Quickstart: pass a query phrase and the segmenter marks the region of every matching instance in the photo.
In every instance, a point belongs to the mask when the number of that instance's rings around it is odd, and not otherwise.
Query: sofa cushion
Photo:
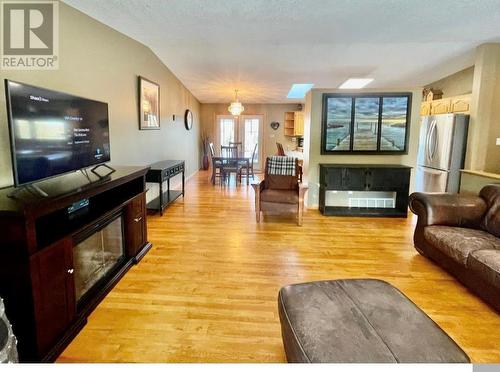
[[[478,274],[481,278],[495,287],[500,289],[500,249],[482,249],[472,252],[469,257],[467,265],[470,269]]]
[[[435,225],[424,228],[424,237],[435,247],[460,264],[466,266],[468,256],[473,252],[482,249],[500,249],[500,239],[484,231],[472,229],[456,227]]]
[[[266,189],[261,192],[261,201],[265,202],[269,202],[291,204],[297,204],[299,199],[298,191],[294,190],[284,190]]]

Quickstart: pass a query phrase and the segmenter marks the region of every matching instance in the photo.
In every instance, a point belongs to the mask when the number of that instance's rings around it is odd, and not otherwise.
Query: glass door
[[[254,170],[261,170],[262,166],[262,150],[263,128],[263,115],[243,115],[236,117],[229,115],[217,115],[216,119],[217,139],[217,153],[220,154],[220,146],[228,146],[230,142],[241,142],[242,146],[243,156],[251,158],[254,153],[255,146],[257,145],[253,165],[254,163]]]
[[[217,147],[216,151],[219,155],[220,151],[220,146],[229,146],[229,142],[235,142],[238,137],[237,132],[237,118],[230,115],[218,115],[217,118]]]
[[[254,170],[262,170],[262,140],[263,136],[262,133],[263,115],[241,115],[239,122],[239,139],[243,147],[244,156],[251,158],[254,154],[255,149],[255,156],[253,160]]]

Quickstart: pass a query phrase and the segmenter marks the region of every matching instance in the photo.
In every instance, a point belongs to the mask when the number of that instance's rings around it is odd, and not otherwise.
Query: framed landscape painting
[[[157,84],[143,77],[139,76],[139,126],[140,130],[149,130],[160,129],[160,86]]]
[[[322,138],[321,154],[388,154],[407,153],[412,93],[381,93],[359,94],[341,94],[333,93],[323,95]]]

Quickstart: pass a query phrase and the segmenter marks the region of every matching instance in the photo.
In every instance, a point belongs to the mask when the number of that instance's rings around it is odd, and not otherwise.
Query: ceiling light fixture
[[[235,90],[235,101],[233,102],[229,105],[228,110],[233,116],[238,116],[244,111],[244,107],[238,99],[238,90]]]
[[[370,83],[375,79],[372,78],[350,78],[344,82],[339,88],[340,89],[360,89],[364,87]]]

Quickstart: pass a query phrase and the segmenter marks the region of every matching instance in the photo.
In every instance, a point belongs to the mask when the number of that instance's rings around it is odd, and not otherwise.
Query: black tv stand
[[[103,178],[108,176],[116,171],[114,168],[104,163],[102,164],[97,165],[91,169],[91,172],[100,178]],[[106,174],[107,175],[100,175],[96,170],[101,167],[104,167],[111,171]]]
[[[148,167],[120,167],[111,176],[101,180],[90,171],[91,183],[79,174],[75,172],[42,181],[38,185],[44,189],[50,196],[43,198],[26,191],[20,192],[14,200],[8,196],[15,188],[0,190],[0,273],[0,294],[5,304],[5,312],[13,327],[14,333],[18,340],[19,358],[21,362],[53,361],[73,339],[86,322],[92,311],[129,269],[143,257],[152,246],[147,239],[147,233],[145,177]],[[121,257],[113,268],[90,288],[84,296],[78,298],[75,283],[83,269],[75,255],[77,245],[82,240],[100,230],[117,217],[121,217],[120,251]],[[90,202],[84,213],[70,214],[67,209],[86,199]],[[82,248],[91,258],[94,247],[90,245]]]
[[[26,190],[32,194],[36,196],[45,198],[49,196],[46,192],[36,185],[34,184],[30,184],[21,187],[15,188],[12,192],[7,195],[7,197],[14,199],[16,199],[17,196],[21,191]]]

